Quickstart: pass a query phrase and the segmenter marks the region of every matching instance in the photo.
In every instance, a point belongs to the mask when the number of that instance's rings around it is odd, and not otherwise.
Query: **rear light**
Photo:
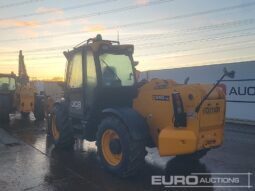
[[[176,92],[172,94],[173,105],[174,111],[174,126],[177,127],[186,127],[187,125],[187,115],[184,111],[183,103],[181,97],[180,93]]]
[[[182,100],[180,94],[181,93],[174,93],[172,94],[174,107],[175,109],[177,114],[183,113],[184,111]]]
[[[219,84],[218,87],[220,87],[223,91],[226,96],[226,85],[224,84]]]

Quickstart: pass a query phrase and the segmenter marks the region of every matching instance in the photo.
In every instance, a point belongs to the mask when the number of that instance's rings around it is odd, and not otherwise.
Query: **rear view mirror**
[[[225,75],[226,76],[232,79],[235,78],[235,71],[231,70],[233,71],[228,72],[226,68],[225,67],[223,71]]]
[[[190,77],[187,77],[186,79],[185,77],[184,84],[188,84],[188,83],[190,79]]]
[[[135,61],[133,62],[134,66],[136,66],[140,63],[137,61]]]

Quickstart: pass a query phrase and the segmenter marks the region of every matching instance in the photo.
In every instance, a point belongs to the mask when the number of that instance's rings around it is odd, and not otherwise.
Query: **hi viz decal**
[[[162,95],[153,95],[152,98],[153,100],[160,101],[169,101],[170,100],[170,96]]]

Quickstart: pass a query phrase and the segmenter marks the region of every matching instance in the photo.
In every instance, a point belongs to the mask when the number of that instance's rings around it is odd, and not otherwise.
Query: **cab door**
[[[84,52],[80,51],[75,53],[69,61],[68,71],[67,80],[67,87],[69,103],[69,108],[70,116],[74,118],[82,118],[84,114],[84,102],[85,104],[84,96],[84,92],[83,67],[83,53]]]
[[[97,78],[97,71],[94,56],[92,50],[87,50],[86,53],[86,64],[85,71],[86,75],[85,82],[85,95],[86,99],[85,108],[86,111],[84,112],[89,115],[90,115],[95,106],[94,102],[95,102],[96,97],[95,93],[97,86],[98,83]]]

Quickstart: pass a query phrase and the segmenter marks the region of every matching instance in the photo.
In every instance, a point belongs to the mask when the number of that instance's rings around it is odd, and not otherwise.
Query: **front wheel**
[[[65,149],[69,149],[73,148],[74,142],[74,138],[72,129],[68,114],[68,111],[65,106],[64,103],[60,103],[62,104],[57,104],[54,108],[52,113],[50,114],[48,123],[49,135],[53,140],[54,144],[55,144],[56,148]]]
[[[45,117],[44,104],[44,97],[40,96],[36,96],[35,99],[34,114],[34,115],[36,119],[36,120],[41,121],[43,121]]]
[[[108,171],[114,174],[116,174],[122,177],[126,177],[134,174],[143,166],[146,153],[145,148],[145,140],[133,140],[130,135],[126,127],[118,118],[114,117],[107,117],[101,121],[97,134],[97,139],[96,141],[98,153],[98,157],[103,167]]]

